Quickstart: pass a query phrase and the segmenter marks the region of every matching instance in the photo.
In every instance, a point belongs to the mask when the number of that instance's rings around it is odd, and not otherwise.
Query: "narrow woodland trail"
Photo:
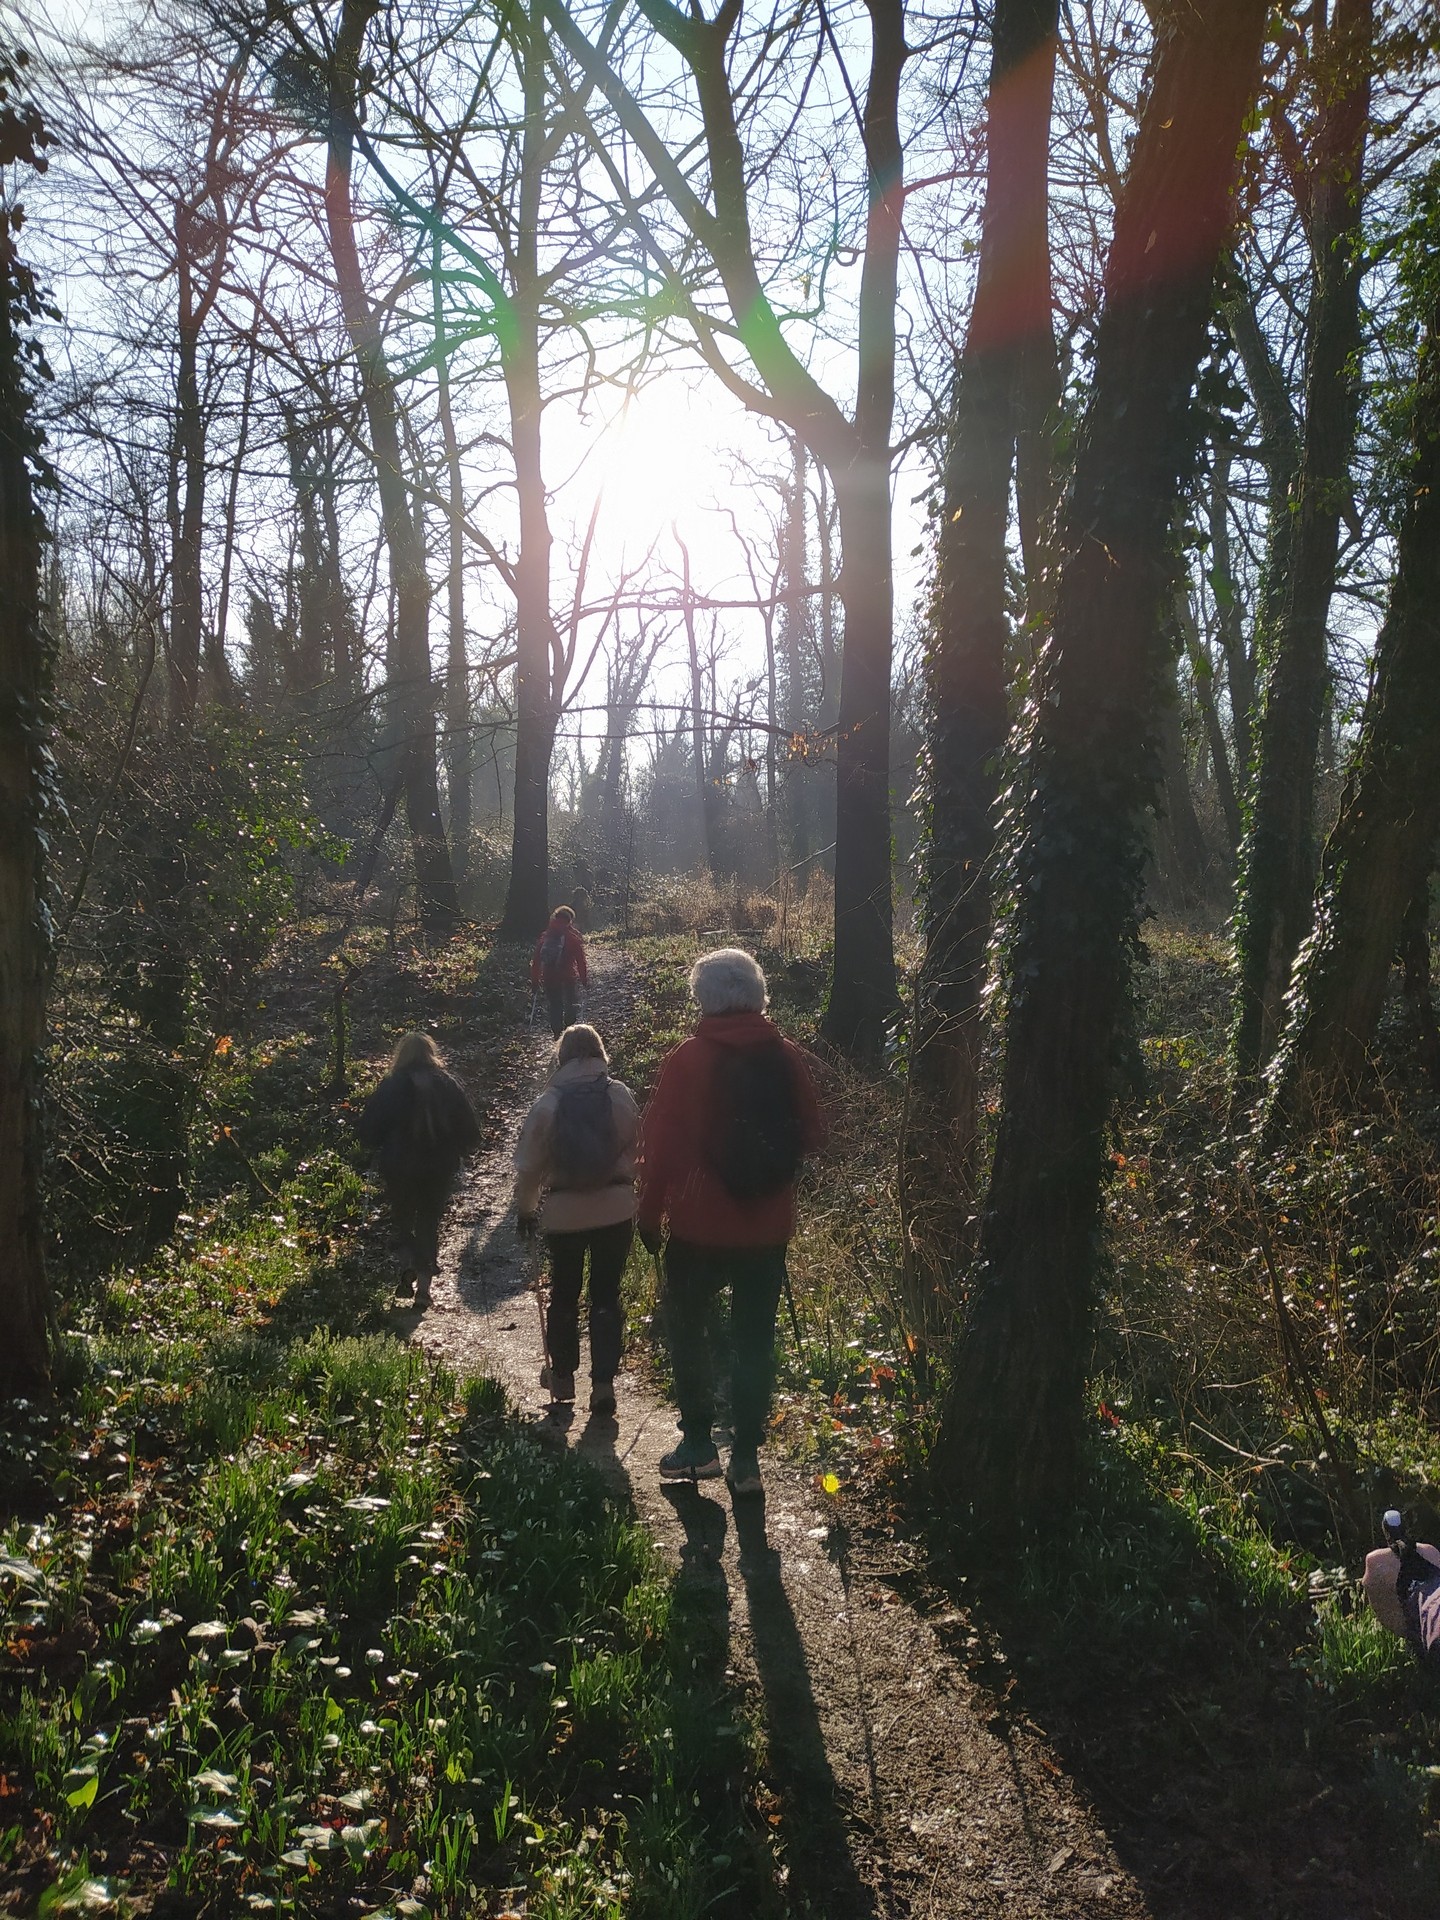
[[[601,1469],[629,1498],[691,1590],[729,1630],[729,1665],[765,1733],[765,1784],[775,1795],[792,1912],[822,1920],[922,1920],[1005,1915],[1008,1920],[1142,1920],[1149,1910],[1100,1825],[1035,1728],[1006,1714],[951,1651],[972,1631],[963,1613],[937,1600],[928,1612],[910,1603],[916,1573],[906,1549],[887,1538],[853,1534],[818,1504],[807,1475],[771,1454],[763,1459],[766,1500],[732,1503],[723,1482],[679,1489],[659,1481],[658,1458],[677,1439],[673,1412],[636,1365],[618,1380],[618,1422],[587,1421],[582,1398],[569,1428],[544,1417],[547,1396],[539,1386],[540,1334],[531,1267],[508,1216],[512,1143],[539,1076],[547,1038],[536,1036],[534,1087],[521,1091],[511,1111],[489,1115],[492,1143],[475,1164],[454,1209],[433,1309],[416,1319],[414,1338],[461,1373],[484,1373],[501,1380],[517,1407]],[[601,947],[592,956],[591,1018],[605,1031],[622,1018],[630,988],[624,957]],[[465,1036],[443,1035],[457,1071],[467,1070]]]

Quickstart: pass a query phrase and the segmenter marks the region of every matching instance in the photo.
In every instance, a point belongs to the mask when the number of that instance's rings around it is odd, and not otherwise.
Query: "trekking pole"
[[[532,997],[532,1005],[530,1013],[528,1025],[530,1030],[534,1028],[538,1012],[539,992],[537,988]]]
[[[543,1288],[543,1250],[538,1230],[532,1235],[532,1245],[529,1251],[530,1271],[530,1287],[535,1303],[539,1326],[542,1361],[542,1383],[548,1386],[552,1369],[550,1360]]]
[[[804,1351],[791,1279],[787,1270],[784,1277],[784,1288],[796,1346],[797,1358],[803,1358]]]

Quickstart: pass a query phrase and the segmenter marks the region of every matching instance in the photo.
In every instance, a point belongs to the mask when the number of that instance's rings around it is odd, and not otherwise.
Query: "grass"
[[[389,1330],[386,1273],[372,1250],[374,1206],[341,1113],[313,1099],[329,1055],[320,988],[305,996],[295,971],[278,971],[252,1030],[232,1036],[213,1077],[216,1124],[236,1131],[197,1143],[194,1209],[152,1254],[98,1274],[70,1315],[53,1402],[22,1406],[1,1442],[0,1911],[452,1915],[522,1911],[541,1920],[768,1913],[773,1872],[747,1807],[748,1745],[733,1720],[729,1683],[642,1531],[591,1472],[514,1421],[494,1386],[460,1383]],[[471,952],[409,967],[386,960],[356,1021],[356,1052],[372,1062],[395,1032],[459,1001],[494,1021],[498,1073],[514,1010]]]

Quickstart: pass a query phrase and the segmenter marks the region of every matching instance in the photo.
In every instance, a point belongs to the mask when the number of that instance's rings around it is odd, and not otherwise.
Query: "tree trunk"
[[[829,1042],[861,1064],[878,1064],[896,995],[892,939],[892,892],[888,725],[892,603],[888,466],[835,476],[842,553],[839,594],[844,614],[844,648],[838,719],[835,854],[835,963],[830,995],[820,1031]]]
[[[1212,568],[1211,585],[1217,613],[1218,635],[1226,669],[1226,682],[1231,712],[1235,774],[1230,787],[1236,798],[1248,791],[1252,771],[1254,710],[1256,694],[1255,663],[1244,639],[1240,597],[1232,569],[1229,530],[1229,493],[1230,451],[1216,446],[1209,505]],[[1233,823],[1228,808],[1226,815],[1236,849],[1240,839],[1240,816],[1237,804]]]
[[[406,808],[420,913],[427,933],[444,938],[458,922],[458,900],[439,804],[436,728],[428,634],[429,585],[423,537],[412,514],[402,471],[396,396],[379,322],[364,288],[351,208],[351,180],[361,52],[366,28],[379,0],[345,0],[331,63],[325,201],[328,232],[346,328],[356,360],[371,441],[395,610],[386,659],[390,724],[402,765]]]
[[[831,990],[821,1029],[825,1039],[861,1064],[878,1064],[897,999],[893,944],[889,739],[893,612],[890,440],[894,403],[898,263],[903,207],[903,148],[899,120],[899,88],[907,51],[903,0],[865,0],[871,26],[871,66],[862,126],[870,203],[859,296],[858,374],[854,448],[849,464],[831,467],[840,519],[842,553],[839,592],[845,618],[837,754],[834,963]]]
[[[1440,1094],[1440,1022],[1437,1018],[1432,989],[1429,873],[1406,914],[1400,938],[1400,955],[1403,972],[1403,991],[1415,1031],[1417,1050],[1432,1091]]]
[[[812,717],[808,710],[803,644],[808,618],[806,590],[806,449],[798,435],[792,441],[794,466],[785,501],[782,559],[782,586],[785,600],[782,611],[781,654],[784,665],[784,722],[792,742],[807,737]],[[784,844],[788,861],[799,870],[802,886],[814,847],[807,784],[808,761],[796,756],[792,749],[782,781],[785,821]]]
[[[248,449],[257,343],[253,332],[247,340],[246,366],[236,444],[227,495],[220,577],[211,657],[212,683],[218,697],[232,705],[238,695],[230,668],[226,645],[240,485]]]
[[[29,458],[39,447],[26,381],[20,326],[34,315],[33,285],[17,257],[9,221],[0,232],[0,1296],[5,1336],[0,1368],[0,1395],[31,1394],[43,1386],[48,1375],[49,1295],[45,1268],[40,1176],[42,1153],[39,1068],[44,1040],[49,921],[43,904],[43,820],[55,800],[47,734],[48,652],[40,617],[41,515],[34,500]],[[15,73],[0,66],[0,135],[12,161],[33,161],[44,136],[7,103]]]
[[[451,399],[448,350],[444,335],[440,238],[434,240],[433,273],[437,354],[437,404],[445,451],[449,494],[447,595],[448,599],[448,643],[446,681],[446,767],[449,798],[449,836],[458,882],[463,881],[468,866],[473,825],[473,771],[474,755],[468,657],[464,607],[464,506],[463,473]]]
[[[1199,904],[1206,896],[1212,863],[1191,791],[1179,702],[1179,690],[1172,664],[1159,712],[1159,741],[1163,788],[1163,808],[1175,862],[1175,874],[1180,904],[1188,908]]]
[[[1411,904],[1425,892],[1440,820],[1440,313],[1437,306],[1421,358],[1414,417],[1415,449],[1388,613],[1377,642],[1373,684],[1339,815],[1325,848],[1324,872],[1315,907],[1315,930],[1298,964],[1289,1022],[1272,1070],[1265,1130],[1306,1123],[1333,1102],[1351,1097],[1364,1075],[1393,961]]]
[[[1174,514],[1194,432],[1190,399],[1212,308],[1212,275],[1228,227],[1242,122],[1256,95],[1266,0],[1214,0],[1210,7],[1168,10],[1158,31],[1154,77],[1114,222],[1091,391],[1061,530],[1054,627],[1041,661],[1024,773],[1002,1115],[974,1292],[945,1401],[935,1457],[941,1485],[985,1533],[1010,1537],[1066,1501],[1078,1464],[1105,1133],[1140,907],[1146,818],[1156,799],[1155,712],[1168,660],[1163,635]]]
[[[517,614],[516,749],[511,873],[497,940],[526,941],[537,937],[549,914],[548,817],[550,773],[562,686],[555,683],[560,653],[550,605],[551,538],[541,456],[540,293],[538,254],[543,157],[545,86],[544,36],[538,4],[521,16],[524,125],[512,303],[501,346],[510,418],[520,524],[515,583]]]
[[[205,487],[205,432],[198,382],[199,320],[197,316],[191,256],[191,211],[183,202],[177,207],[176,232],[179,301],[175,430],[171,469],[170,519],[172,544],[172,584],[168,652],[169,684],[168,715],[172,726],[187,726],[194,721],[198,698],[202,636],[201,568]]]
[[[1249,833],[1244,846],[1236,928],[1237,1004],[1232,1050],[1236,1096],[1247,1101],[1279,1035],[1293,960],[1310,922],[1315,867],[1314,804],[1316,758],[1327,695],[1327,616],[1335,578],[1341,505],[1346,493],[1359,401],[1356,367],[1361,347],[1362,183],[1369,115],[1373,0],[1339,0],[1333,25],[1315,54],[1321,109],[1315,145],[1309,224],[1314,257],[1303,444],[1293,493],[1286,506],[1288,553],[1274,590],[1282,599],[1259,722]]]
[[[991,922],[991,882],[999,760],[1008,728],[1005,587],[1005,552],[1012,468],[1022,413],[1022,386],[1040,387],[1034,369],[1047,359],[1054,368],[1047,219],[1048,151],[1058,0],[1001,0],[994,15],[989,96],[986,190],[976,295],[949,423],[929,658],[927,763],[929,814],[921,908],[926,945],[913,1073],[921,1090],[940,1097],[949,1133],[954,1176],[973,1194],[976,1176],[982,1000]],[[1032,431],[1028,445],[1027,510],[1034,561],[1026,568],[1039,582],[1041,535],[1033,496],[1046,491],[1032,472],[1040,459]]]
[[[1200,632],[1191,603],[1188,587],[1182,583],[1177,591],[1176,612],[1183,647],[1190,664],[1210,756],[1231,860],[1238,850],[1243,830],[1242,817],[1229,754],[1215,697],[1213,661],[1207,644]],[[1233,704],[1234,676],[1230,680]],[[1237,729],[1237,758],[1240,753]]]
[[[716,849],[712,831],[712,810],[708,779],[709,755],[703,696],[703,681],[699,652],[688,551],[682,548],[684,576],[683,583],[683,618],[686,637],[690,687],[690,722],[693,780],[695,789],[696,825],[701,851],[701,865],[708,874],[714,875]]]
[[[765,776],[765,825],[768,885],[778,888],[782,861],[780,832],[778,763],[779,698],[774,614],[770,611],[764,618],[766,666],[766,725],[764,754]]]

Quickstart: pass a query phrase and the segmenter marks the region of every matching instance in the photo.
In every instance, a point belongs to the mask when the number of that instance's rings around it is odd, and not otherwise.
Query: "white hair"
[[[693,965],[689,977],[690,992],[703,1016],[740,1012],[763,1012],[769,1001],[764,973],[754,957],[740,948],[722,949],[700,956]]]

